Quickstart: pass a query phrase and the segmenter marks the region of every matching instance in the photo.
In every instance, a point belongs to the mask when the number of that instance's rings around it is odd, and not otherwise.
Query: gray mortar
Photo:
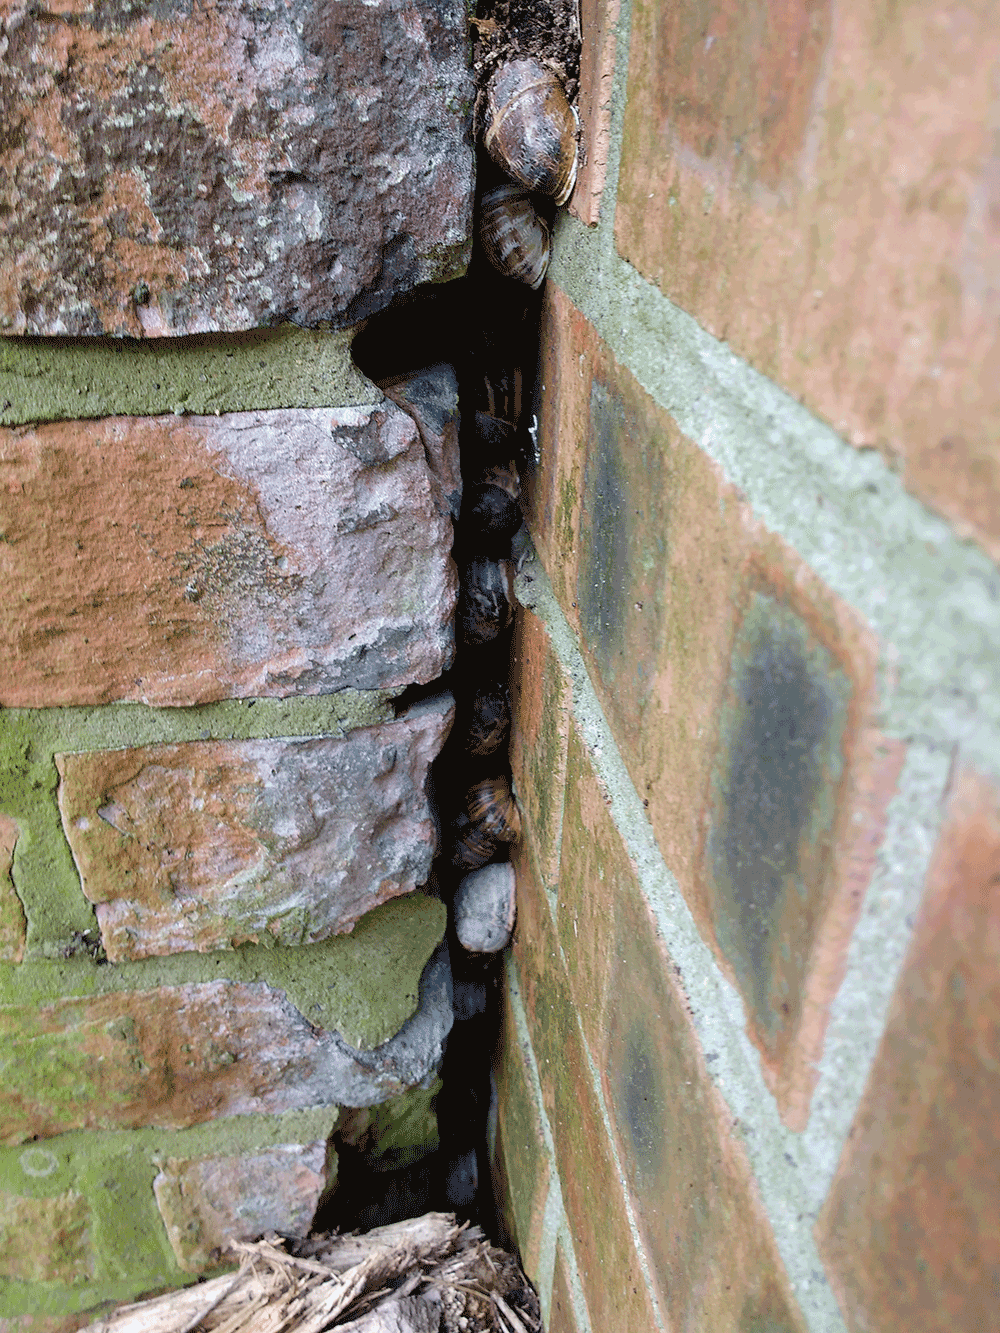
[[[332,407],[380,402],[382,394],[355,368],[349,351],[354,329],[329,334],[285,326],[239,335],[207,335],[145,341],[128,339],[0,338],[0,425],[68,419],[100,418],[112,415],[146,416],[174,413],[210,414],[289,407]]]

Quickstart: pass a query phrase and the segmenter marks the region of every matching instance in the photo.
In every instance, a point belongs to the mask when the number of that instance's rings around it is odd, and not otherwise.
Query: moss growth
[[[391,720],[394,715],[389,692],[344,690],[335,694],[299,699],[230,701],[193,708],[154,708],[138,704],[34,710],[0,710],[0,811],[16,819],[20,827],[11,877],[28,919],[27,957],[60,956],[82,947],[81,936],[97,934],[93,910],[81,893],[78,875],[63,832],[56,800],[58,779],[54,754],[196,740],[246,739],[273,736],[345,736],[350,730]]]
[[[354,366],[349,353],[353,330],[331,333],[284,327],[235,335],[206,335],[145,341],[128,339],[5,338],[0,343],[0,424],[11,425],[34,421],[93,418],[111,415],[155,415],[176,412],[205,414],[290,407],[331,407],[374,402],[382,396]],[[439,262],[444,277],[453,276],[447,266],[459,261],[442,256]]]
[[[159,1287],[178,1287],[197,1279],[178,1268],[159,1215],[152,1188],[161,1160],[258,1151],[282,1143],[305,1143],[327,1139],[334,1127],[335,1107],[276,1116],[231,1118],[181,1131],[85,1132],[65,1134],[44,1143],[0,1150],[0,1196],[31,1205],[41,1215],[51,1212],[59,1200],[77,1196],[87,1201],[86,1259],[94,1269],[86,1284],[48,1282],[38,1285],[0,1279],[0,1305],[5,1315],[34,1314],[64,1315],[81,1310],[94,1310],[104,1302],[127,1300]],[[47,1230],[27,1237],[42,1254],[51,1241]],[[78,1230],[67,1234],[67,1241],[82,1241]]]
[[[202,954],[186,953],[132,963],[99,965],[84,950],[67,959],[38,961],[19,965],[0,964],[0,1005],[35,1007],[63,998],[225,980],[266,983],[282,991],[311,1024],[338,1031],[353,1046],[369,1050],[392,1037],[416,1009],[420,974],[445,931],[446,911],[441,901],[417,892],[374,909],[360,921],[353,932],[317,944],[290,948],[247,945],[237,950]],[[79,1076],[88,1076],[86,1061]]]
[[[338,1135],[340,1141],[358,1149],[363,1154],[366,1167],[378,1171],[388,1171],[407,1167],[438,1148],[440,1144],[436,1111],[436,1099],[444,1084],[438,1079],[428,1088],[416,1088],[377,1106],[348,1112],[342,1120]]]

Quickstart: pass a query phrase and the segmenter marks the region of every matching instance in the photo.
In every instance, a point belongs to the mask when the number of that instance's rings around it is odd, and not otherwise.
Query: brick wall
[[[109,1305],[219,1267],[229,1240],[274,1231],[301,1236],[337,1177],[334,1130],[364,1125],[371,1154],[409,1160],[438,1146],[433,1099],[453,1012],[443,904],[427,883],[439,837],[428,774],[454,720],[450,694],[399,700],[407,686],[433,683],[452,662],[457,575],[450,552],[460,497],[456,376],[443,366],[385,396],[353,367],[349,345],[360,321],[418,283],[462,274],[470,247],[474,161],[467,130],[472,89],[464,4],[311,3],[281,9],[197,2],[3,11],[0,65],[4,102],[0,184],[0,577],[0,1330],[67,1333]]]
[[[585,0],[581,105],[587,161],[568,216],[558,221],[543,311],[537,467],[525,487],[535,557],[523,566],[512,678],[515,707],[512,759],[526,833],[516,852],[520,914],[506,984],[508,1039],[496,1066],[499,1101],[494,1150],[507,1224],[538,1284],[549,1330],[970,1330],[996,1327],[1000,1282],[1000,1085],[997,1062],[1000,850],[1000,449],[997,442],[1000,212],[993,75],[998,35],[988,6],[726,3]]]

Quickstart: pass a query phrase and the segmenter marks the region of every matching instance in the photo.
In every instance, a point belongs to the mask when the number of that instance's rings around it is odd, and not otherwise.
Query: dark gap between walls
[[[479,1225],[494,1244],[515,1248],[497,1206],[488,1144],[497,1109],[493,1072],[501,1033],[502,953],[471,952],[458,940],[454,899],[464,876],[480,866],[507,863],[519,820],[509,786],[510,659],[514,609],[512,576],[527,539],[519,504],[520,483],[535,467],[541,292],[497,271],[482,249],[483,200],[493,188],[511,184],[510,176],[480,148],[477,154],[477,241],[466,277],[447,284],[418,288],[368,320],[354,338],[351,351],[357,368],[380,387],[443,364],[453,367],[458,383],[462,500],[452,548],[460,579],[454,664],[438,681],[405,690],[396,701],[397,712],[446,689],[456,698],[456,722],[430,776],[430,794],[440,822],[441,849],[425,891],[438,894],[449,908],[447,937],[453,977],[455,1022],[448,1038],[435,1103],[440,1146],[419,1158],[384,1170],[348,1123],[332,1136],[330,1147],[338,1153],[337,1181],[316,1212],[313,1231],[368,1229],[436,1209]],[[475,120],[480,134],[488,81],[506,62],[532,57],[557,74],[570,98],[576,100],[580,44],[578,0],[485,0],[473,24],[473,66],[480,91]],[[533,192],[530,207],[551,227],[556,203]]]
[[[462,624],[469,619],[468,572],[475,561],[511,561],[512,540],[523,525],[517,500],[491,483],[497,472],[515,477],[533,465],[532,423],[541,295],[498,273],[477,253],[466,277],[451,283],[419,289],[370,319],[355,339],[351,351],[359,370],[378,384],[445,363],[455,368],[459,390],[462,503],[453,549],[461,586],[454,665],[428,685],[408,687],[396,701],[397,712],[447,689],[456,697],[456,723],[431,772],[431,795],[441,826],[441,848],[426,891],[438,893],[450,909],[447,936],[453,976],[455,1021],[447,1043],[435,1105],[440,1143],[438,1150],[392,1170],[379,1169],[362,1146],[352,1146],[337,1132],[330,1141],[338,1156],[337,1180],[314,1217],[313,1231],[367,1229],[433,1210],[453,1211],[461,1219],[477,1223],[494,1243],[510,1243],[496,1210],[488,1148],[490,1108],[495,1096],[492,1071],[500,1030],[502,954],[470,954],[458,941],[451,909],[457,887],[468,869],[452,865],[457,824],[464,812],[468,788],[480,781],[497,777],[510,781],[506,731],[495,753],[479,757],[469,753],[468,738],[485,690],[489,723],[504,699],[509,719],[509,670],[512,624],[503,624],[488,642],[475,644]],[[509,858],[509,844],[501,842],[488,860],[501,863]]]

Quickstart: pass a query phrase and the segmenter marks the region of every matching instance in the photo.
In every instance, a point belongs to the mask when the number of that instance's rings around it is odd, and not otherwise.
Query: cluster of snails
[[[532,196],[541,196],[561,207],[572,194],[577,172],[578,117],[557,74],[533,57],[510,60],[495,71],[482,92],[477,107],[477,129],[484,149],[510,180],[487,189],[480,199],[477,234],[485,254],[500,272],[537,290],[544,279],[550,254],[549,225]]]
[[[537,59],[508,57],[510,33],[505,31],[495,59],[483,62],[476,123],[479,138],[477,240],[468,274],[459,282],[413,294],[357,337],[352,348],[360,368],[382,384],[438,362],[455,367],[459,386],[462,499],[455,530],[454,555],[460,576],[455,663],[444,682],[456,699],[456,724],[434,768],[433,786],[444,835],[431,886],[447,902],[455,1019],[447,1044],[436,1108],[445,1181],[441,1196],[421,1177],[421,1206],[444,1207],[491,1227],[490,1209],[487,1132],[493,1088],[491,1061],[500,1030],[501,955],[515,925],[515,877],[509,854],[522,829],[507,755],[512,712],[508,683],[514,615],[513,580],[525,532],[521,511],[521,476],[536,454],[531,428],[543,282],[549,259],[549,222],[555,207],[567,201],[576,177],[577,119],[559,77]],[[357,1225],[349,1215],[336,1224]]]

